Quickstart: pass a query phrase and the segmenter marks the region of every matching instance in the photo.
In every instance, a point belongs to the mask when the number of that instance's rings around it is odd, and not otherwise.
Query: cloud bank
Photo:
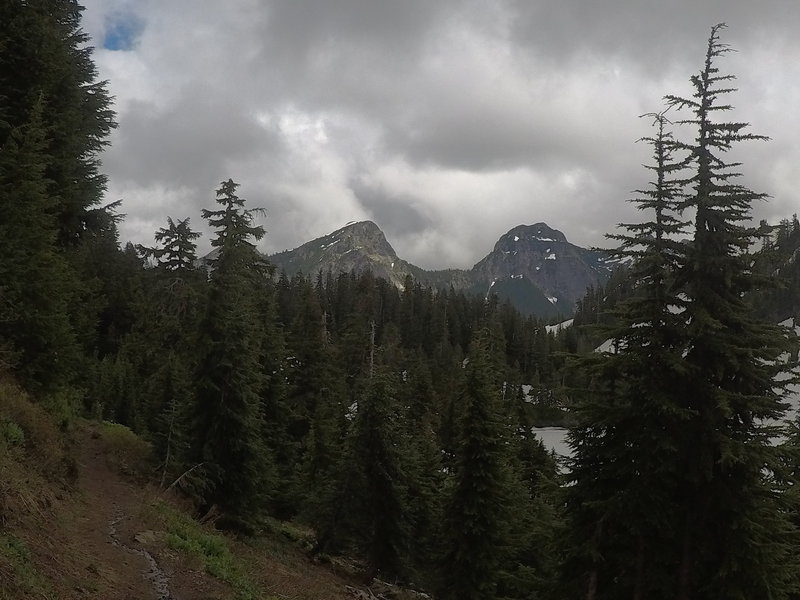
[[[497,237],[517,224],[544,221],[581,245],[599,245],[618,222],[636,219],[626,199],[647,181],[648,147],[635,141],[650,132],[639,114],[661,109],[664,93],[690,94],[689,77],[700,69],[710,26],[722,21],[729,23],[723,39],[738,49],[719,65],[738,76],[735,115],[773,140],[741,149],[746,184],[774,197],[756,208],[756,217],[776,220],[798,211],[800,121],[795,110],[800,100],[800,14],[792,0],[751,3],[673,1],[603,2],[524,0],[407,0],[232,0],[222,3],[205,0],[85,0],[84,27],[93,40],[100,77],[108,80],[120,123],[102,160],[109,179],[108,201],[123,198],[122,239],[149,244],[168,216],[192,219],[193,227],[206,233],[200,249],[207,249],[210,241],[199,209],[212,206],[219,181],[232,177],[252,206],[266,207],[264,252],[291,248],[354,220],[376,220],[401,256],[425,268],[469,267],[490,250]]]

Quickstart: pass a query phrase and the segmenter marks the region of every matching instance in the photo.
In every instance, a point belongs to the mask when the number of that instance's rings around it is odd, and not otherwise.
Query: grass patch
[[[51,513],[56,487],[73,478],[76,472],[74,460],[66,451],[65,435],[57,428],[48,412],[39,403],[34,403],[22,389],[9,381],[0,381],[0,535],[21,522],[32,523],[45,521]],[[4,568],[9,569],[8,556],[14,555],[14,543],[4,538],[3,546]],[[0,583],[4,579],[0,572]]]
[[[315,539],[314,531],[310,527],[289,521],[282,521],[270,518],[263,519],[263,528],[265,533],[274,537],[276,536],[287,541],[304,550],[308,550],[314,545]]]
[[[236,600],[253,600],[266,598],[248,576],[245,568],[240,559],[231,551],[228,540],[221,534],[211,533],[189,516],[164,503],[159,501],[154,507],[161,522],[167,533],[166,542],[172,549],[190,556],[201,564],[207,573],[232,587]]]
[[[72,474],[67,464],[68,455],[65,451],[65,436],[54,423],[54,419],[45,407],[35,402],[18,386],[8,381],[0,381],[0,453],[15,453],[16,459],[28,461],[31,467],[41,474],[54,478]]]
[[[107,463],[109,467],[124,475],[140,477],[145,476],[151,455],[151,445],[143,440],[124,425],[108,422],[102,422],[98,431],[104,443]]]
[[[29,550],[23,542],[11,534],[1,534],[0,539],[0,580],[2,584],[0,588],[0,599],[8,600],[26,597],[52,598],[52,592],[43,579],[34,569]]]

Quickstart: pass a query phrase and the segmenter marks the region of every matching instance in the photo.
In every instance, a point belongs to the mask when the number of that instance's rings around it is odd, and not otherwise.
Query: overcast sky
[[[122,239],[152,245],[153,232],[171,218],[190,217],[193,227],[206,233],[199,246],[206,251],[210,244],[199,209],[214,207],[214,193],[223,179],[234,178],[250,205],[267,208],[262,250],[270,252],[291,248],[356,220],[373,219],[401,257],[426,268],[469,267],[489,252],[498,237],[516,225],[544,221],[580,245],[599,245],[618,222],[637,218],[627,201],[632,190],[646,185],[649,148],[635,140],[651,132],[641,113],[661,110],[663,94],[690,95],[689,77],[700,70],[711,25],[727,22],[722,39],[738,50],[718,63],[722,71],[737,74],[736,116],[773,141],[747,144],[736,155],[743,160],[744,183],[774,197],[756,208],[756,217],[775,221],[800,209],[800,6],[794,0],[228,0],[85,0],[84,29],[92,38],[100,77],[109,81],[119,125],[102,160],[109,179],[108,201],[123,199]]]

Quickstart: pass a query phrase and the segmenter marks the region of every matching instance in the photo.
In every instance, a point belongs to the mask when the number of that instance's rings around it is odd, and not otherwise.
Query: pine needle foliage
[[[202,355],[197,372],[194,447],[202,452],[197,457],[208,477],[208,491],[204,499],[208,506],[216,504],[240,525],[258,518],[268,499],[271,462],[263,437],[262,394],[268,381],[261,367],[266,331],[259,308],[267,286],[268,266],[257,252],[254,243],[264,235],[264,227],[253,225],[253,212],[245,207],[245,200],[236,195],[237,184],[230,179],[223,182],[217,192],[217,201],[223,208],[203,211],[203,215],[218,232],[211,244],[220,251],[213,263],[206,314],[200,325]]]
[[[496,386],[496,373],[492,370],[491,347],[491,333],[484,328],[473,341],[466,370],[466,378],[459,397],[458,437],[453,488],[450,498],[446,502],[445,546],[446,550],[442,581],[445,587],[442,598],[486,600],[496,597],[496,592],[507,544],[510,515],[510,474],[507,468],[507,431],[499,412],[500,390]]]
[[[692,113],[676,125],[696,132],[693,141],[674,140],[663,114],[656,115],[657,135],[647,140],[653,146],[655,181],[634,201],[652,217],[638,225],[622,225],[624,232],[609,236],[621,243],[617,254],[632,259],[633,296],[619,306],[606,333],[614,342],[612,352],[595,354],[584,361],[591,383],[578,409],[580,424],[570,434],[575,452],[567,494],[571,522],[570,557],[565,566],[566,592],[592,600],[606,598],[787,598],[794,591],[796,565],[790,549],[795,532],[784,511],[776,476],[781,464],[780,450],[772,443],[785,408],[782,352],[788,348],[786,333],[756,318],[743,296],[764,283],[751,269],[749,251],[756,231],[748,226],[752,203],[767,197],[738,183],[740,162],[726,162],[726,153],[740,142],[766,139],[747,132],[745,123],[717,120],[732,106],[722,100],[735,91],[730,85],[733,75],[721,75],[715,63],[732,50],[718,38],[724,24],[712,29],[702,70],[690,79],[695,93],[689,98],[666,96],[668,107]],[[686,230],[682,214],[694,215],[689,241],[679,241]]]
[[[764,136],[747,132],[748,123],[721,120],[723,114],[733,108],[725,99],[736,90],[733,75],[721,74],[716,63],[733,49],[719,40],[724,23],[711,29],[703,69],[690,79],[695,93],[689,98],[667,95],[667,103],[692,115],[682,122],[696,130],[695,140],[681,143],[691,175],[685,182],[689,190],[681,208],[695,213],[693,238],[677,276],[677,283],[686,295],[686,362],[690,369],[690,388],[681,406],[695,415],[686,428],[682,449],[684,475],[678,498],[685,514],[680,529],[682,552],[678,574],[678,597],[787,597],[795,584],[796,560],[786,544],[793,530],[780,509],[773,478],[780,461],[779,450],[771,441],[780,431],[772,424],[784,418],[786,385],[782,355],[788,348],[786,332],[757,318],[743,296],[765,284],[752,270],[749,250],[758,232],[750,224],[752,204],[768,197],[739,183],[741,163],[726,160],[726,153],[742,142],[765,140]]]

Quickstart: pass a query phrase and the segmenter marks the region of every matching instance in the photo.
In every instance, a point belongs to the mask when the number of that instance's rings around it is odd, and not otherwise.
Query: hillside
[[[70,421],[66,434],[54,424],[52,418],[15,386],[4,382],[0,387],[0,559],[0,600],[51,599],[143,600],[280,599],[350,599],[359,587],[343,562],[339,567],[313,564],[300,548],[307,532],[290,524],[272,523],[257,538],[236,540],[213,529],[213,516],[203,524],[194,521],[187,504],[170,491],[163,491],[147,481],[152,469],[149,445],[120,425],[79,420]]]

